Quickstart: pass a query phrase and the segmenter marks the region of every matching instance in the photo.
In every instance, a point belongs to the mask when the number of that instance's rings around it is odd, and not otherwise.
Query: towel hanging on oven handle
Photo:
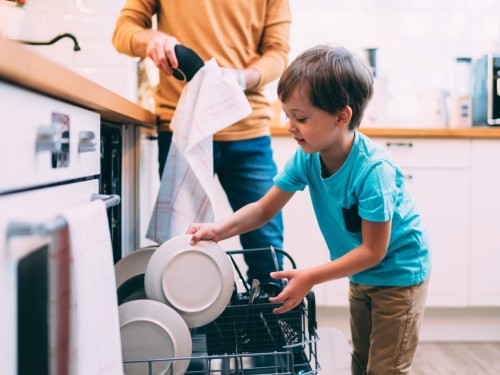
[[[39,235],[41,236],[50,235],[68,225],[67,223],[62,217],[58,217],[49,221],[41,223],[13,222],[9,222],[7,229],[7,239],[15,236],[34,235]],[[115,194],[108,195],[96,194],[91,194],[91,201],[99,199],[103,200],[107,208],[115,206],[119,204],[121,200],[120,196]]]

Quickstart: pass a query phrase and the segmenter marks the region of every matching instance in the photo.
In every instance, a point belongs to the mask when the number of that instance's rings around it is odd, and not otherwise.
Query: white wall
[[[27,0],[26,15],[18,39],[34,41],[46,41],[62,33],[70,33],[76,36],[82,50],[78,52],[73,52],[73,42],[66,38],[50,46],[29,46],[34,50],[95,82],[115,92],[132,101],[136,101],[137,93],[136,72],[137,60],[116,52],[111,43],[111,39],[115,21],[125,0]]]
[[[304,50],[316,44],[327,43],[341,44],[363,56],[363,48],[378,48],[379,75],[387,80],[389,95],[386,118],[382,125],[393,126],[422,126],[419,116],[420,103],[419,94],[430,88],[440,88],[452,92],[456,68],[455,58],[459,56],[479,56],[494,50],[500,53],[500,0],[352,0],[291,0],[292,14],[291,39],[291,60]]]
[[[291,37],[291,60],[308,47],[322,43],[341,44],[363,56],[363,48],[378,48],[379,75],[387,85],[388,95],[386,114],[382,126],[422,126],[419,117],[419,94],[429,88],[440,88],[451,92],[455,76],[455,58],[459,56],[479,56],[493,50],[500,53],[500,1],[495,0],[301,0],[290,0],[292,14]],[[60,33],[71,32],[78,38],[83,50],[76,53],[72,51],[71,41],[66,39],[53,46],[32,48],[96,82],[134,101],[137,95],[136,82],[136,60],[117,53],[111,45],[111,36],[115,21],[125,0],[28,0],[27,13],[20,37],[26,40],[47,40]],[[275,98],[276,81],[267,88],[268,96]]]

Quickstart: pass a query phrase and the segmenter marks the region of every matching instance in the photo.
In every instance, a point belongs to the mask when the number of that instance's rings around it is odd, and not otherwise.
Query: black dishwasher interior
[[[122,131],[121,126],[105,122],[101,122],[101,148],[100,152],[101,166],[101,172],[99,180],[99,188],[100,194],[107,194],[105,195],[115,194],[122,196],[121,192],[122,180]],[[108,209],[108,216],[113,252],[113,257],[115,264],[121,257],[121,205],[117,205]]]

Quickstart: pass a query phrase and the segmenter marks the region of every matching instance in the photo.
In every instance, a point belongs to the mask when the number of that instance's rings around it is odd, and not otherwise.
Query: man
[[[169,126],[185,83],[172,78],[172,69],[178,67],[174,49],[175,44],[182,44],[194,50],[205,61],[215,58],[220,67],[230,69],[244,91],[252,108],[252,114],[214,135],[214,169],[233,209],[237,210],[245,205],[258,199],[273,185],[273,178],[277,171],[272,155],[270,132],[271,107],[263,92],[264,86],[279,77],[288,63],[290,17],[289,0],[216,0],[127,0],[116,23],[113,39],[113,44],[118,51],[131,56],[150,57],[160,71],[160,82],[155,93],[156,112],[159,119],[159,156],[160,176],[163,171],[173,135]],[[283,226],[280,212],[266,226],[239,236],[243,248],[282,247],[283,237]],[[263,283],[270,280],[269,273],[276,269],[270,252],[245,253],[248,280],[258,279]],[[157,15],[157,30],[152,30],[152,16]],[[280,268],[283,260],[278,256],[278,261]]]

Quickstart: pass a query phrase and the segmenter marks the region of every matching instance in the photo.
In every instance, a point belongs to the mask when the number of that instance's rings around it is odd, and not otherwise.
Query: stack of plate
[[[192,349],[192,342],[189,329],[206,325],[218,317],[226,308],[233,292],[234,280],[233,268],[230,259],[222,248],[212,241],[201,241],[196,245],[190,245],[191,235],[183,235],[171,239],[160,246],[140,249],[128,255],[115,265],[115,271],[119,305],[121,338],[123,358],[124,362],[145,360],[149,358],[165,358],[190,357]],[[184,374],[190,360],[177,360],[153,362],[153,374]],[[147,363],[126,363],[125,374],[136,374],[147,373]]]
[[[156,359],[186,357],[192,355],[192,344],[190,332],[186,324],[177,312],[165,304],[150,300],[133,300],[119,306],[120,329],[125,375],[139,375],[148,374],[149,363],[144,361],[149,358]],[[184,374],[189,364],[189,360],[152,361],[152,374],[167,374],[180,375]]]

